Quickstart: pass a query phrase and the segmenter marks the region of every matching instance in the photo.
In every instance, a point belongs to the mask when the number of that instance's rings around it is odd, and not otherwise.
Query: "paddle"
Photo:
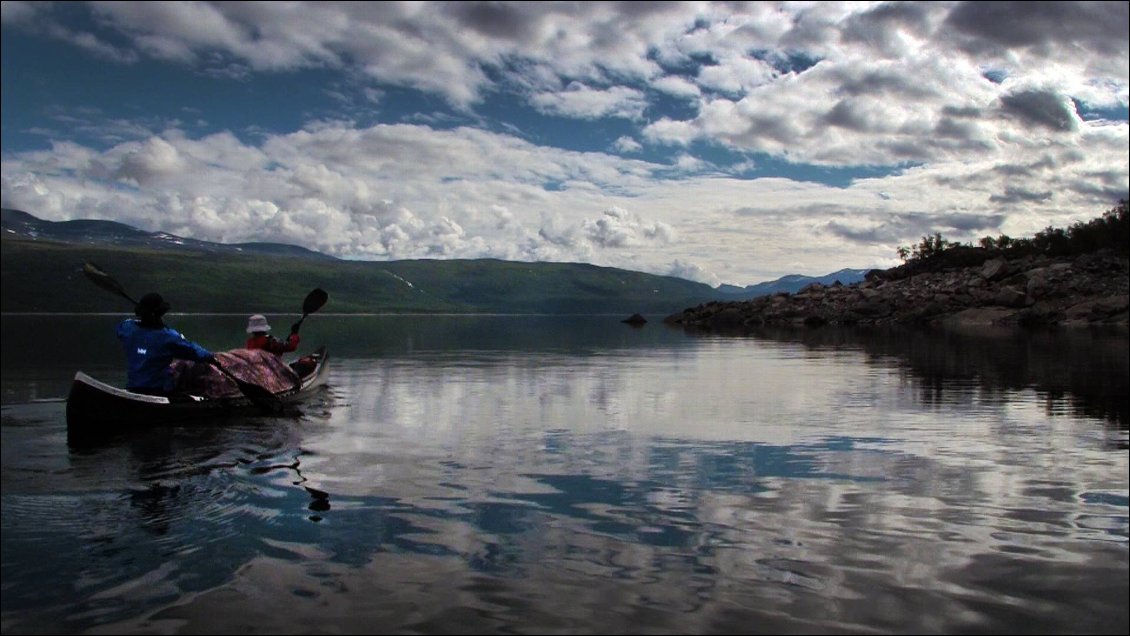
[[[316,288],[309,293],[304,300],[303,305],[303,314],[299,321],[292,326],[292,332],[296,333],[308,315],[317,311],[327,302],[328,298],[327,292],[320,288]]]
[[[276,414],[282,412],[283,404],[279,398],[265,388],[242,380],[236,377],[221,366],[218,359],[211,365],[235,383],[243,395],[255,405],[272,414]],[[93,282],[100,287],[121,296],[135,305],[139,304],[127,294],[122,285],[96,265],[88,262],[83,265],[83,273]],[[326,301],[324,297],[318,307]],[[315,291],[324,294],[320,289]],[[310,301],[309,295],[306,301]]]
[[[93,282],[100,287],[123,297],[135,305],[139,304],[125,292],[123,287],[116,281],[95,264],[89,262],[84,264],[83,269],[83,273]]]

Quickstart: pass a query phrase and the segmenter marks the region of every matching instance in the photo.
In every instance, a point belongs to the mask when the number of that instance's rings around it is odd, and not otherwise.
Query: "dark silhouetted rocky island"
[[[767,326],[878,325],[1013,325],[1017,326],[1127,324],[1130,301],[1130,262],[1128,251],[1127,202],[1123,200],[1103,217],[1062,230],[1049,227],[1031,239],[983,238],[978,246],[950,243],[938,235],[927,237],[914,250],[899,248],[907,262],[892,269],[870,271],[864,281],[849,285],[811,285],[795,293],[780,293],[745,301],[704,303],[667,317],[664,322],[694,329],[733,331]]]

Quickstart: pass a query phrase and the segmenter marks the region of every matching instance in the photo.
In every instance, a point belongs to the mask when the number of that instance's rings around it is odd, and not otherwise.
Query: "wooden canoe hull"
[[[169,425],[183,425],[195,422],[208,422],[219,418],[260,414],[262,409],[243,396],[218,399],[189,395],[171,398],[134,393],[99,381],[79,371],[75,376],[67,401],[66,413],[69,436],[96,435],[103,432],[139,427]],[[296,388],[275,394],[284,403],[294,403],[304,399],[325,383],[328,372],[328,358],[324,346],[313,354],[317,361],[315,368],[305,376]]]

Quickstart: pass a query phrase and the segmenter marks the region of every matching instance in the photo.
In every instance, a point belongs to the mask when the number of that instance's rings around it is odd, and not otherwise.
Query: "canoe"
[[[69,438],[95,436],[105,432],[143,426],[182,425],[228,417],[263,413],[262,409],[246,397],[212,398],[196,395],[155,396],[135,393],[103,383],[80,371],[76,373],[67,401],[66,414]],[[324,346],[311,354],[316,363],[295,388],[273,394],[284,404],[300,402],[325,383],[328,372],[328,357]]]

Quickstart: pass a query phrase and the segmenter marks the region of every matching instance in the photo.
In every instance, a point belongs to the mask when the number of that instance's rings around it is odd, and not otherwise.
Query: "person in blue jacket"
[[[127,391],[157,395],[169,395],[174,391],[173,378],[169,371],[169,365],[175,358],[215,365],[215,357],[210,351],[188,339],[179,332],[165,325],[161,317],[171,308],[158,293],[150,293],[143,296],[134,309],[137,318],[123,320],[117,327],[117,336],[121,340],[127,359]]]

